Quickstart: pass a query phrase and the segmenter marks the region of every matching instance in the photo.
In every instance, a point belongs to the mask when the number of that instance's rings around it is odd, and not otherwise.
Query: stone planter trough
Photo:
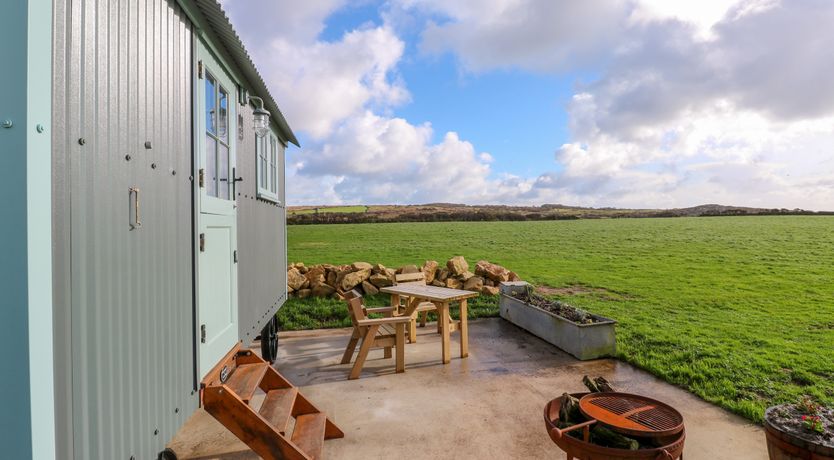
[[[615,329],[616,321],[596,315],[591,315],[600,321],[593,324],[578,324],[547,311],[512,297],[513,293],[522,292],[527,289],[528,283],[524,282],[503,282],[500,286],[500,317],[522,328],[581,360],[586,360],[615,355],[616,349]]]

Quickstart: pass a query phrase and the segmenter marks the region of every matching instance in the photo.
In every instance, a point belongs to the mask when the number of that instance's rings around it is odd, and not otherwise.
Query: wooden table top
[[[480,293],[470,291],[440,287],[415,283],[411,283],[380,288],[380,292],[405,296],[414,297],[431,301],[444,302],[449,302],[476,297]]]

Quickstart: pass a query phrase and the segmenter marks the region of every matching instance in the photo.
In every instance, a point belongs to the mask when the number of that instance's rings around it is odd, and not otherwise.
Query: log
[[[586,421],[580,410],[579,405],[579,400],[567,393],[562,394],[562,402],[559,413],[560,421],[571,425]]]
[[[604,377],[600,376],[594,379],[594,381],[601,392],[616,392],[616,390]]]
[[[590,441],[595,444],[605,447],[634,450],[639,450],[639,442],[634,439],[615,432],[597,423],[590,431]]]
[[[610,383],[603,377],[597,377],[592,380],[586,374],[582,380],[583,384],[588,388],[590,392],[594,393],[601,392],[614,392],[616,391]]]
[[[586,375],[582,378],[582,383],[586,386],[591,393],[597,393],[601,391],[596,382],[592,380]]]

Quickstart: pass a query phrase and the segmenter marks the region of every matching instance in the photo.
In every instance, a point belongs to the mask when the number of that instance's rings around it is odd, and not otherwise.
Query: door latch
[[[198,77],[199,79],[203,79],[203,61],[201,60],[199,61],[198,62]]]
[[[236,250],[234,250],[233,255],[233,259],[234,263],[238,263],[238,251]]]
[[[205,252],[205,233],[201,233],[199,236],[199,248],[200,252]]]
[[[200,328],[200,337],[201,343],[206,343],[206,325],[204,324],[202,324]]]
[[[204,184],[205,182],[204,178],[205,172],[204,174],[204,169],[200,168],[198,172],[198,180],[199,186],[200,188],[204,188]]]

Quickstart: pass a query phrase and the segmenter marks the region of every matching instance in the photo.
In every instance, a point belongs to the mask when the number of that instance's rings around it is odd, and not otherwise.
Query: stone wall
[[[347,265],[322,264],[307,266],[301,262],[290,264],[287,271],[288,289],[290,295],[302,298],[313,296],[318,297],[341,297],[345,292],[355,289],[366,295],[378,294],[380,288],[395,284],[395,274],[423,272],[427,284],[437,286],[474,291],[486,295],[497,295],[499,291],[498,284],[503,281],[522,281],[515,273],[499,265],[483,260],[477,262],[472,268],[462,255],[448,259],[444,267],[434,260],[425,261],[421,266],[407,265],[396,268],[390,268],[383,265],[364,262],[357,262]]]

